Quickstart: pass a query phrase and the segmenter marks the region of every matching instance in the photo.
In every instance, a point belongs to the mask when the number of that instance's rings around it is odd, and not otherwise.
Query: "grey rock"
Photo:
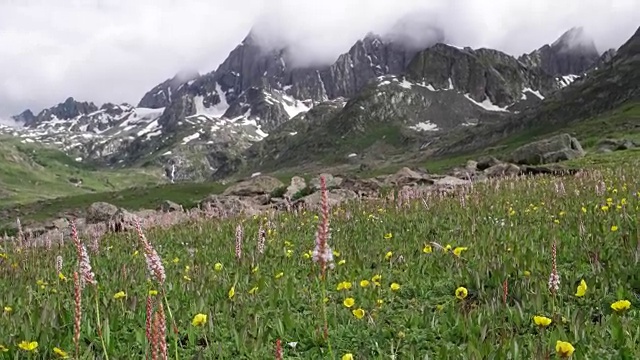
[[[211,195],[201,201],[200,208],[207,212],[220,217],[244,215],[251,216],[258,214],[262,211],[259,204],[253,201],[253,199],[245,197],[233,196]]]
[[[297,193],[303,189],[307,186],[306,182],[304,178],[297,176],[295,176],[291,178],[291,181],[289,186],[288,186],[284,195],[285,197],[290,198],[291,198]]]
[[[183,211],[183,207],[180,205],[176,203],[169,200],[166,200],[162,202],[163,203],[159,206],[158,210],[162,212],[168,212]]]
[[[568,134],[561,134],[552,137],[524,145],[516,149],[511,155],[511,162],[518,164],[535,165],[551,163],[583,157],[585,153],[577,139],[573,138]]]
[[[332,189],[327,191],[327,197],[328,203],[331,208],[338,206],[343,203],[347,201],[357,199],[358,195],[353,191],[345,189]],[[294,202],[293,206],[299,206],[303,203],[305,208],[314,211],[319,211],[322,206],[322,197],[320,192],[316,192],[306,196]]]
[[[243,196],[247,197],[261,195],[269,195],[276,189],[285,185],[281,181],[273,177],[262,175],[260,175],[233,185],[226,189],[223,193],[223,195]]]
[[[320,178],[324,176],[325,184],[327,189],[331,189],[340,187],[343,181],[342,177],[337,176],[327,173],[323,173],[315,177],[310,180],[309,185],[312,189],[316,190],[320,190]]]
[[[483,170],[484,174],[488,177],[491,178],[495,177],[516,176],[521,173],[521,169],[517,165],[509,163],[499,163]]]
[[[624,150],[632,149],[638,146],[634,141],[627,139],[604,139],[600,140],[596,146],[599,152],[608,152]]]
[[[403,167],[394,174],[387,176],[384,180],[384,184],[391,185],[401,187],[407,185],[429,185],[435,182],[430,178],[428,174],[419,173],[407,167]]]
[[[119,210],[117,206],[104,202],[96,202],[89,206],[86,213],[86,217],[87,223],[91,224],[95,223],[106,222],[112,219],[112,218]]]

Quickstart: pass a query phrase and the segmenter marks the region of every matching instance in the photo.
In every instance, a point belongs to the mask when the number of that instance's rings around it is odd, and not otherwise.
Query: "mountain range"
[[[264,49],[257,34],[251,32],[214,71],[208,73],[182,72],[150,89],[136,105],[107,103],[100,106],[71,98],[35,114],[28,109],[13,118],[22,128],[0,127],[0,131],[19,138],[26,143],[41,143],[59,148],[78,161],[111,168],[142,167],[163,167],[171,181],[218,179],[240,174],[334,164],[372,163],[390,156],[443,156],[485,147],[523,128],[576,120],[593,115],[639,97],[638,85],[640,29],[620,48],[600,53],[582,28],[575,26],[553,43],[517,57],[493,49],[461,47],[446,44],[443,36],[419,49],[400,38],[387,35],[367,34],[330,65],[309,67],[294,67],[287,49]]]

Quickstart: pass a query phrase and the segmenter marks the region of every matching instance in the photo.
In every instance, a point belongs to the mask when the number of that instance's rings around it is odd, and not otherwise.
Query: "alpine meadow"
[[[64,102],[35,112],[28,109],[0,124],[0,360],[74,359],[78,360],[297,359],[364,360],[403,359],[640,359],[640,27],[611,49],[599,49],[588,31],[605,27],[575,26],[517,56],[495,49],[453,45],[451,27],[405,16],[389,29],[368,32],[331,61],[301,63],[299,54],[257,23],[214,69],[186,70],[152,84],[137,103],[95,103],[64,95]],[[144,36],[123,35],[142,26],[157,37],[166,35],[142,14],[138,24],[95,24],[100,46],[118,44],[109,63],[133,66],[135,57],[156,46]],[[13,96],[32,86],[27,75],[19,82],[0,68],[0,111],[39,105],[39,94]],[[185,30],[172,23],[172,32],[147,71],[157,71],[179,53],[181,63],[200,56],[172,43]],[[105,76],[79,72],[67,77],[74,96],[103,94],[99,87],[85,94],[78,82],[107,81],[120,70],[105,66]],[[44,91],[58,94],[53,79],[62,76],[52,64],[43,80]],[[144,81],[146,73],[118,88],[127,93]],[[35,52],[22,66],[31,70],[44,55]],[[122,17],[151,7],[127,5]],[[66,40],[50,37],[52,54]],[[92,53],[78,40],[77,57]],[[199,14],[193,14],[193,32],[198,34]],[[72,68],[66,55],[53,57]],[[157,3],[157,15],[172,8]],[[41,34],[25,26],[24,36]],[[117,8],[104,5],[101,15]],[[25,12],[26,25],[36,18]],[[122,30],[123,41],[112,38]]]

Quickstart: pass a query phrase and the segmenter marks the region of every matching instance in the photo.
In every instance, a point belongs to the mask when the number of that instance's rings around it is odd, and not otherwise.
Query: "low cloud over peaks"
[[[267,47],[286,48],[298,64],[329,64],[371,31],[401,41],[411,46],[422,47],[441,40],[458,46],[489,47],[519,55],[554,41],[572,26],[583,26],[587,34],[591,35],[599,51],[619,46],[630,37],[640,24],[640,0],[540,0],[533,2],[493,0],[326,0],[321,2],[308,0],[55,0],[0,1],[0,115],[9,116],[30,108],[35,112],[58,103],[70,96],[83,101],[137,103],[145,92],[184,69],[194,69],[202,73],[213,71],[253,28],[260,42]]]

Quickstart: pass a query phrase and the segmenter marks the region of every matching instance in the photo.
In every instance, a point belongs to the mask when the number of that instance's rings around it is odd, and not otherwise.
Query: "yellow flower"
[[[292,247],[292,243],[288,241],[285,241],[284,243],[285,247]]]
[[[12,307],[8,306],[4,306],[4,312],[9,313],[11,313],[13,311]]]
[[[371,280],[373,283],[379,286],[380,284],[380,280],[381,282],[382,276],[378,274],[376,275],[374,275]]]
[[[223,265],[220,263],[216,263],[214,266],[214,270],[217,271],[221,271],[223,269]]]
[[[391,233],[386,233],[384,236],[385,239],[391,239],[393,236],[393,234]]]
[[[557,354],[561,357],[566,358],[571,357],[575,350],[575,349],[571,343],[558,340],[556,343],[556,345],[555,349]]]
[[[151,296],[154,296],[158,294],[158,291],[156,290],[149,290],[148,294]]]
[[[586,293],[587,289],[587,285],[583,278],[580,282],[580,283],[577,288],[577,290],[575,296],[579,297],[583,297]]]
[[[291,257],[293,253],[293,250],[287,249],[286,252],[286,257]]]
[[[432,246],[430,245],[425,245],[422,251],[423,251],[423,253],[427,254],[432,253]]]
[[[552,321],[551,319],[544,316],[537,316],[537,315],[533,317],[533,320],[536,325],[542,327],[546,327],[550,325]]]
[[[361,280],[360,282],[360,286],[364,288],[365,287],[369,286],[370,282],[369,281],[365,279],[366,280]]]
[[[284,274],[284,272],[280,272],[275,275],[275,279],[277,279],[281,278]]]
[[[588,210],[584,207],[581,207],[581,211],[584,213],[588,212],[586,211]]]
[[[197,327],[198,326],[203,326],[207,321],[207,315],[205,314],[200,313],[195,315],[192,321],[192,325]]]
[[[337,290],[347,290],[351,289],[352,285],[352,283],[350,282],[344,281],[340,283],[339,283],[337,287]]]
[[[450,251],[452,247],[450,244],[447,244],[446,247],[443,248],[443,251],[446,252]]]
[[[10,350],[5,346],[0,344],[0,352],[7,352]]]
[[[65,281],[68,279],[61,273],[59,273],[58,276],[61,281]]]
[[[386,253],[385,256],[385,260],[389,260],[393,255],[393,252],[390,251]]]
[[[38,346],[38,342],[36,341],[29,342],[25,341],[21,341],[18,346],[19,346],[19,348],[25,351],[34,351],[36,350]]]
[[[341,255],[342,254],[338,251],[333,250],[332,252],[334,257],[340,257]]]
[[[614,225],[611,226],[611,231],[614,232],[618,231],[618,226]]]
[[[346,298],[343,302],[343,305],[346,307],[350,308],[351,307],[355,304],[355,300],[353,298],[349,297],[350,298]]]
[[[379,306],[379,307],[383,305],[384,304],[384,300],[380,299],[379,298],[376,302],[377,306]]]
[[[126,297],[126,293],[122,291],[115,293],[113,297],[113,298],[117,300]]]
[[[309,252],[305,252],[303,255],[303,258],[308,259],[310,259],[312,255],[312,251],[307,251]]]
[[[365,311],[363,309],[359,308],[358,309],[352,310],[353,315],[358,319],[362,319],[364,317],[365,313]]]
[[[456,247],[453,251],[454,255],[459,256],[461,255],[462,251],[464,251],[468,249],[467,247]]]
[[[531,275],[530,271],[526,270],[524,272],[524,276],[527,277],[529,277]]]
[[[442,311],[444,309],[444,305],[440,304],[436,305],[436,310],[438,311]]]
[[[186,281],[191,281],[191,278],[189,276],[185,275],[184,274],[183,279]]]
[[[259,266],[256,266],[252,269],[252,273],[254,273],[258,272],[259,268]]]
[[[43,281],[44,280],[37,280],[36,284],[39,286],[43,287],[47,285],[48,285],[48,283]]]
[[[228,292],[228,298],[231,299],[234,297],[235,293],[235,286],[232,286]]]
[[[629,309],[631,305],[630,301],[626,300],[619,300],[611,304],[611,308],[615,311],[618,312],[622,312]]]
[[[252,289],[250,289],[248,293],[250,294],[254,294],[258,289],[258,287],[257,286],[253,287]]]
[[[341,358],[341,360],[354,360],[354,358],[353,354],[349,353],[344,354]]]
[[[343,265],[347,262],[346,261],[345,259],[341,259],[338,263],[338,265]]]
[[[179,263],[180,259],[177,257],[176,257],[172,260],[174,264],[175,264]]]
[[[455,291],[455,297],[461,300],[465,299],[468,295],[468,290],[464,287],[458,287]]]
[[[133,254],[134,257],[139,255],[139,251],[137,249]],[[57,348],[54,348],[54,352],[55,350]]]
[[[609,210],[609,206],[603,205],[601,208],[602,211],[605,212]]]
[[[394,282],[390,285],[390,289],[393,291],[398,291],[400,288],[400,284]]]
[[[57,347],[55,347],[54,346],[53,351],[58,357],[65,359],[69,358],[69,356],[66,352],[61,349]]]

